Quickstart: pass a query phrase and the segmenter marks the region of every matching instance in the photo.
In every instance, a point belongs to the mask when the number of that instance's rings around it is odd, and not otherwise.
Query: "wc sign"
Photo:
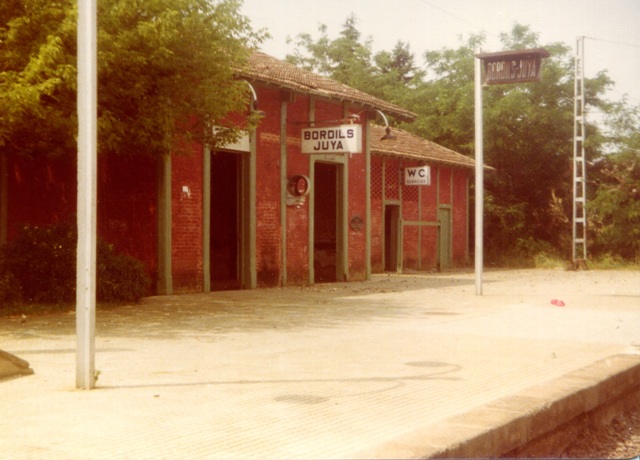
[[[420,167],[411,167],[405,168],[405,176],[404,185],[414,185],[418,186],[425,185],[431,185],[430,166],[422,166]]]

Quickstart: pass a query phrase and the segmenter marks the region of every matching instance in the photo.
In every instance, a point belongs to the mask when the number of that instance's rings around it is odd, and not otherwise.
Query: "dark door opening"
[[[338,185],[338,164],[315,163],[313,183],[314,187],[314,265],[314,282],[337,282],[338,246],[338,205],[337,201],[338,195],[337,191]]]
[[[400,207],[397,205],[386,205],[384,219],[385,219],[384,236],[384,265],[385,271],[398,272],[399,237],[399,229]]]
[[[210,281],[212,290],[238,289],[241,287],[239,279],[240,259],[240,236],[241,232],[240,217],[240,171],[242,156],[238,154],[225,152],[219,152],[212,155],[211,165],[210,248]]]

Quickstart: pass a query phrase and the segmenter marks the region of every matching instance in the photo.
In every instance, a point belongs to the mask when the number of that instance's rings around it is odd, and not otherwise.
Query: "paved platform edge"
[[[575,439],[579,432],[589,426],[605,424],[629,405],[640,401],[640,355],[634,353],[613,355],[546,383],[534,386],[516,394],[500,399],[437,423],[426,426],[369,450],[357,454],[356,458],[428,458],[511,457],[558,456]]]

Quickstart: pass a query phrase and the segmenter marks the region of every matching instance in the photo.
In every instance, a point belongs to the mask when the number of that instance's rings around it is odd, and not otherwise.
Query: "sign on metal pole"
[[[483,63],[484,71],[484,84],[491,85],[540,81],[541,74],[542,58],[549,57],[549,53],[543,49],[529,49],[531,50],[510,51],[491,53],[485,53],[477,54],[476,58],[480,59]]]
[[[551,56],[544,48],[535,49],[510,51],[491,53],[479,53],[475,55],[474,76],[475,96],[475,226],[475,277],[476,295],[482,295],[483,259],[483,239],[484,185],[483,170],[484,166],[483,131],[482,83],[489,85],[540,81],[541,75],[542,59]],[[481,75],[484,66],[484,81]]]
[[[77,35],[78,79],[77,102],[78,123],[77,194],[77,222],[78,232],[76,278],[76,331],[77,339],[76,362],[76,387],[80,389],[92,389],[95,385],[95,328],[96,284],[97,172],[97,19],[96,0],[78,0],[78,26]]]

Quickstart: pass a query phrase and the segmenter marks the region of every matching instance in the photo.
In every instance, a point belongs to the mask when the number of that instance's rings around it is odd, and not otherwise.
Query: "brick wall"
[[[99,156],[97,178],[98,210],[97,215],[98,235],[113,246],[116,251],[135,257],[143,262],[150,276],[154,277],[157,267],[156,244],[156,165],[153,159],[146,157]],[[14,238],[20,227],[26,224],[44,226],[59,222],[72,222],[75,226],[77,210],[77,164],[75,155],[61,157],[41,157],[36,159],[25,157],[11,157],[8,162],[8,239]]]
[[[384,223],[382,202],[383,194],[382,176],[383,166],[383,162],[382,157],[376,156],[372,156],[371,163],[371,267],[372,273],[379,273],[384,271],[383,262],[383,227]]]
[[[467,216],[469,211],[467,180],[472,170],[457,168],[453,170],[453,178],[454,182],[453,191],[453,241],[452,262],[454,266],[465,266],[469,262],[468,257],[468,220]]]
[[[296,206],[287,206],[287,230],[286,234],[287,248],[287,285],[304,285],[309,283],[309,246],[308,242],[309,222],[309,200],[305,199],[304,205]],[[300,174],[310,177],[309,166],[309,155],[300,153],[300,141],[301,129],[307,126],[300,121],[308,120],[309,108],[309,98],[298,95],[294,102],[288,103],[287,112],[287,178]]]
[[[256,211],[257,230],[256,235],[256,265],[258,286],[274,286],[279,284],[281,275],[280,207],[280,112],[281,114],[279,91],[260,87],[256,87],[261,110],[267,112],[267,117],[262,120],[257,130],[256,179],[257,196]]]
[[[11,155],[8,159],[8,208],[7,215],[9,239],[15,237],[19,229],[25,224],[38,225],[48,225],[55,222],[75,221],[77,206],[76,200],[77,184],[77,177],[75,156],[30,158]]]
[[[374,156],[372,160],[371,182],[372,186],[371,210],[372,216],[371,255],[372,273],[383,272],[384,230],[383,200],[398,200],[402,195],[402,218],[405,224],[403,228],[403,268],[408,269],[416,269],[429,270],[437,267],[438,241],[438,231],[437,222],[439,205],[452,205],[452,217],[453,221],[452,260],[453,267],[466,265],[468,252],[467,229],[468,196],[467,185],[469,170],[431,164],[431,185],[414,187],[402,185],[403,172],[405,167],[419,166],[418,162],[388,158]],[[426,225],[418,226],[408,224],[419,220]],[[384,169],[385,183],[381,180]]]
[[[187,291],[201,291],[203,278],[203,156],[203,146],[194,143],[189,154],[173,155],[172,160],[171,193],[172,219],[172,227],[171,231],[172,243],[171,253],[172,261],[173,287],[176,292]]]
[[[157,202],[156,198],[157,164],[155,160],[146,156],[134,157],[124,157],[114,156],[100,158],[98,169],[98,224],[99,234],[119,251],[141,260],[145,265],[150,276],[155,279],[157,268]]]

